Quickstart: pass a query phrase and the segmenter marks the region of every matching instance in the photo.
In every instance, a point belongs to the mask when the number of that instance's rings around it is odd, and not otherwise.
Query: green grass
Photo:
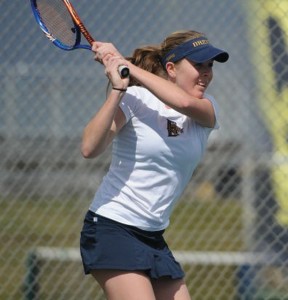
[[[166,233],[167,239],[172,248],[177,249],[191,251],[241,251],[244,247],[242,235],[243,233],[242,207],[239,201],[232,200],[222,201],[216,200],[218,201],[181,201],[174,211],[171,218],[171,224]]]
[[[2,260],[0,275],[0,300],[15,299],[23,299],[23,284],[26,270],[26,261],[28,252],[32,249],[39,246],[70,247],[78,247],[79,234],[84,211],[88,206],[87,202],[82,204],[83,208],[80,209],[79,201],[72,199],[59,200],[53,199],[38,200],[24,199],[19,200],[11,199],[0,199],[0,206],[1,215],[0,220],[0,256]]]

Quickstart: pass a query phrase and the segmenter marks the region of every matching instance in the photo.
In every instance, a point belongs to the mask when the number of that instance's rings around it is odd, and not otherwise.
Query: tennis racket
[[[94,40],[84,25],[76,11],[69,0],[30,0],[33,13],[38,24],[48,39],[53,42],[53,44],[63,50],[68,51],[78,49],[85,49],[90,50]],[[129,76],[129,69],[125,66],[120,66],[118,71],[122,78],[125,78]],[[89,44],[82,44],[81,40],[82,34]]]

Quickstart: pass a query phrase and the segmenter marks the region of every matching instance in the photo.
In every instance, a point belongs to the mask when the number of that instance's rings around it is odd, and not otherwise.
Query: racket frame
[[[84,49],[91,50],[91,45],[84,45],[80,44],[81,40],[81,34],[82,32],[80,28],[75,21],[71,14],[70,10],[68,10],[69,12],[75,27],[74,26],[76,36],[75,43],[73,46],[69,46],[65,44],[64,44],[54,36],[49,31],[41,17],[41,15],[38,9],[37,4],[37,0],[30,0],[32,10],[35,18],[40,27],[40,28],[47,38],[56,46],[62,49],[63,50],[70,51],[76,49]],[[85,28],[82,22],[80,21],[80,24],[81,22],[84,28]],[[84,33],[82,34],[86,37]]]
[[[84,25],[79,16],[72,5],[69,0],[62,0],[64,3],[72,18],[74,23],[77,25],[83,35],[91,46],[95,41],[90,34]],[[91,50],[91,47],[90,48]]]

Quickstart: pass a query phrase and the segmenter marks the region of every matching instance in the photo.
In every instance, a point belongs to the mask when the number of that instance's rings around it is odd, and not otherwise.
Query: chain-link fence
[[[169,244],[185,268],[187,283],[193,299],[246,299],[288,299],[288,248],[288,71],[288,1],[284,0],[111,0],[78,1],[74,0],[74,4],[93,35],[101,41],[113,41],[124,55],[129,55],[136,46],[158,43],[168,34],[179,29],[194,29],[206,33],[212,43],[230,52],[230,61],[226,64],[215,64],[214,81],[209,91],[218,101],[221,109],[220,118],[221,129],[211,135],[206,156],[176,208],[169,228],[165,233]],[[94,63],[92,54],[84,49],[69,53],[62,51],[50,44],[37,26],[31,11],[29,1],[1,0],[1,31],[0,74],[1,78],[0,109],[0,294],[0,300],[31,299],[104,299],[99,287],[90,277],[84,276],[79,258],[78,247],[79,234],[83,218],[98,185],[109,164],[110,154],[102,155],[99,159],[86,161],[81,157],[79,147],[82,129],[104,100],[107,82],[101,65]]]

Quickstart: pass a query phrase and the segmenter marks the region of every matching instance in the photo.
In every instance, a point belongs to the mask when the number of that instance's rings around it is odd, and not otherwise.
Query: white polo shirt
[[[122,223],[135,226],[143,230],[154,231],[165,229],[169,224],[169,218],[176,201],[182,194],[204,153],[209,135],[213,129],[202,127],[190,118],[168,107],[145,88],[132,86],[127,92],[122,99],[120,106],[126,117],[126,124],[115,138],[113,142],[112,159],[109,170],[96,193],[90,209],[98,214]],[[213,104],[217,121],[217,107],[214,99],[210,95],[205,95]],[[218,128],[217,122],[214,128]]]

